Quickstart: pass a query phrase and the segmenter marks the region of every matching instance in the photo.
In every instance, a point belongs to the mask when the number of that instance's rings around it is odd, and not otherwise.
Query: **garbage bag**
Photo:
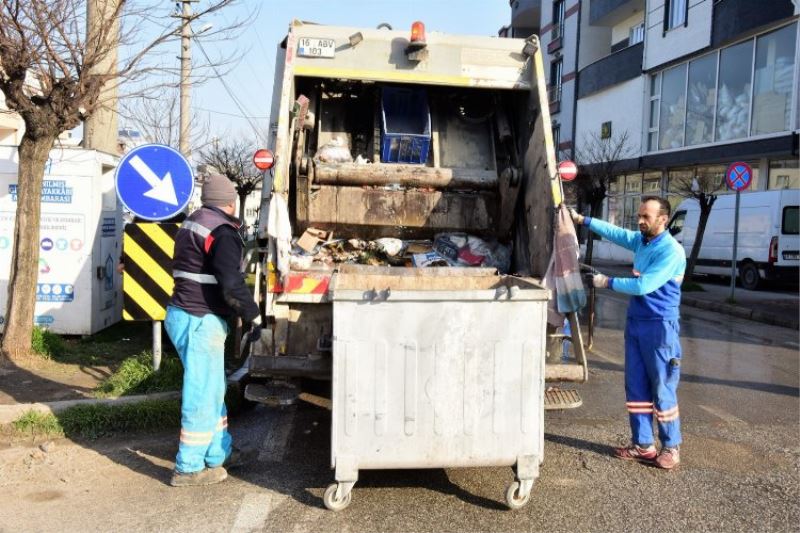
[[[564,321],[558,315],[577,311],[586,305],[586,293],[581,279],[579,259],[579,246],[574,226],[566,206],[562,204],[557,211],[554,248],[544,281],[545,287],[555,292],[555,298],[551,299],[551,308],[548,314],[548,322],[559,327]]]
[[[352,162],[353,158],[345,141],[338,137],[334,137],[332,140],[318,148],[313,160],[325,163],[345,163]]]

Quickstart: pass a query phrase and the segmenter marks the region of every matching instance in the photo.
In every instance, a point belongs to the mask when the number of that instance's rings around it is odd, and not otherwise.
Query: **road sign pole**
[[[162,353],[161,321],[153,321],[152,335],[153,339],[152,345],[153,361],[153,365],[155,372],[160,369]]]
[[[741,192],[737,189],[736,194],[735,206],[734,225],[733,250],[731,274],[731,279],[730,294],[729,298],[732,302],[734,299],[736,279],[737,263],[737,250],[738,240],[739,222],[740,196]]]

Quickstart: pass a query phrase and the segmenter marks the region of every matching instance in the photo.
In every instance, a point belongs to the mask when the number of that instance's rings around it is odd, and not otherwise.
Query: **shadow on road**
[[[719,385],[726,386],[795,397],[800,397],[800,388],[791,386],[743,380],[734,380],[711,377],[692,374],[681,373],[680,378],[681,381],[690,383]],[[597,368],[611,371],[624,372],[624,366],[622,365],[593,359],[589,364],[589,368]]]
[[[571,437],[567,437],[562,435],[557,435],[545,432],[544,439],[547,441],[569,447],[579,450],[583,450],[595,453],[604,456],[609,456],[613,454],[614,448],[608,445],[604,444]]]

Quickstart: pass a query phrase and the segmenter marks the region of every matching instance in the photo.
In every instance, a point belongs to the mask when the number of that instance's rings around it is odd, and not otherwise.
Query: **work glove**
[[[600,273],[596,273],[592,278],[592,283],[595,288],[608,288],[609,278],[605,275]]]
[[[262,324],[260,314],[251,323],[249,334],[249,341],[253,344],[257,343],[260,340],[262,331]]]
[[[569,213],[573,221],[576,225],[581,225],[584,223],[584,219],[585,217],[577,212],[574,208],[570,208]]]

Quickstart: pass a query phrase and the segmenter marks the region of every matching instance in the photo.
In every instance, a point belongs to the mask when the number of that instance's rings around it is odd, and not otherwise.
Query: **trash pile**
[[[510,269],[511,255],[511,248],[493,239],[485,239],[463,233],[438,233],[433,240],[403,240],[395,238],[381,238],[370,241],[356,238],[344,239],[333,239],[333,232],[308,228],[300,238],[294,240],[290,260],[291,270],[332,269],[338,264],[347,263],[377,266],[422,267],[484,267],[495,268],[501,273],[508,273]]]

